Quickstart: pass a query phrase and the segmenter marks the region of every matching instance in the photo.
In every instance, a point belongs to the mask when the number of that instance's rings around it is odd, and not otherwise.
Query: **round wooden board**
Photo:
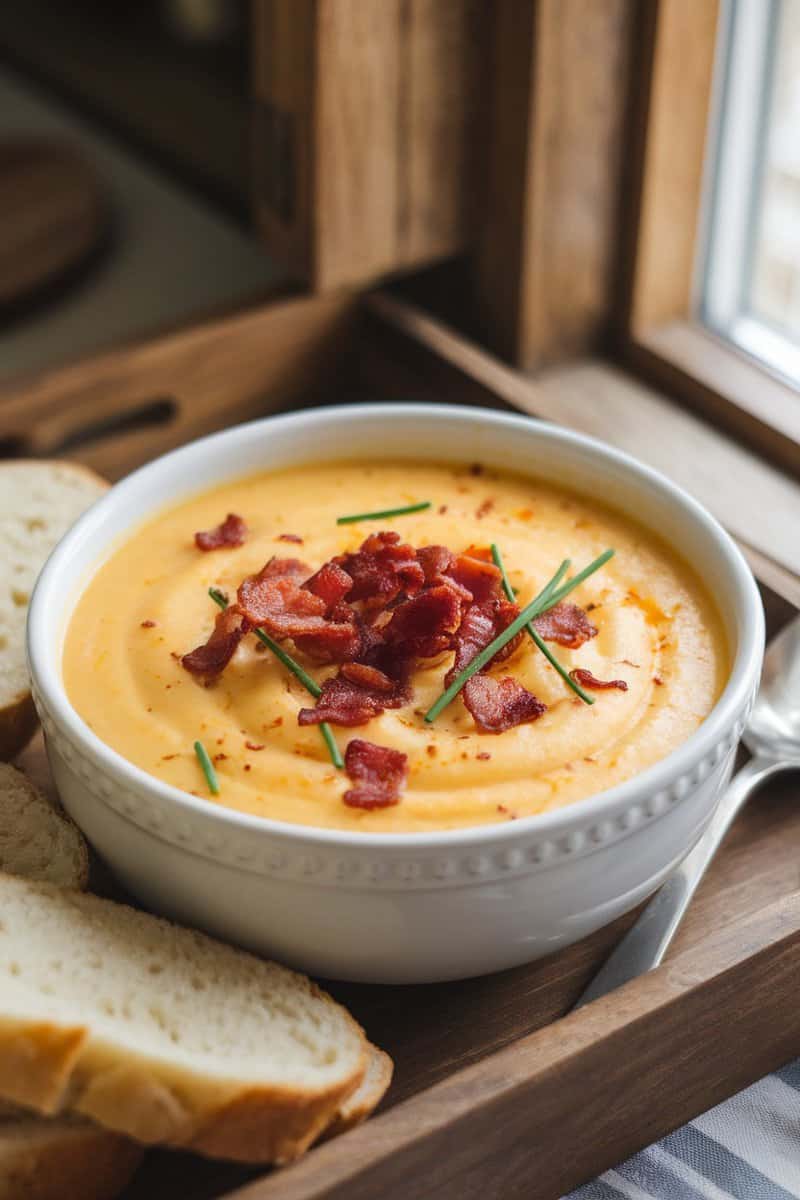
[[[84,263],[101,245],[109,223],[109,209],[102,185],[90,164],[78,151],[66,144],[25,138],[0,139],[0,307],[8,307],[34,298]]]

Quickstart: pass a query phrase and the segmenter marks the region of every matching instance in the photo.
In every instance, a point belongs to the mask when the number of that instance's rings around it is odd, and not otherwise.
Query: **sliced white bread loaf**
[[[346,1011],[304,977],[167,922],[97,897],[3,876],[0,880],[0,1096],[44,1113],[77,1112],[144,1143],[161,1143],[246,1162],[281,1162],[297,1157],[329,1124],[343,1103],[362,1082],[368,1060],[363,1032]]]
[[[20,1117],[13,1120],[0,1121],[0,1200],[113,1200],[131,1178],[142,1156],[142,1149],[124,1137],[99,1128],[84,1120],[67,1118]]]
[[[361,1084],[342,1104],[330,1124],[323,1132],[322,1141],[334,1137],[362,1123],[372,1113],[387,1091],[391,1082],[394,1068],[392,1060],[387,1053],[369,1043],[367,1068]]]
[[[86,1119],[66,1117],[49,1118],[31,1114],[6,1101],[0,1101],[0,1200],[110,1200],[126,1185],[142,1157],[142,1148],[122,1136],[92,1125]],[[85,841],[76,826],[56,810],[23,774],[8,764],[0,762],[0,871],[74,888],[85,888],[88,875],[88,854]]]
[[[84,889],[88,881],[89,860],[86,842],[78,829],[66,816],[59,813],[22,772],[9,764],[0,762],[0,871],[65,887]]]
[[[28,602],[41,567],[55,545],[74,522],[109,486],[91,470],[76,464],[54,461],[20,460],[0,463],[0,759],[12,759],[27,742],[36,725],[36,717],[30,693],[25,651],[25,626]]]

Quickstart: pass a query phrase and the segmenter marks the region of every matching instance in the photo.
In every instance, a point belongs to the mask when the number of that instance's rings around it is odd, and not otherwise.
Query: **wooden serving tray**
[[[176,1153],[151,1150],[123,1200],[213,1200],[377,1200],[498,1198],[555,1199],[800,1053],[800,854],[800,807],[796,776],[769,784],[738,820],[702,886],[665,966],[575,1013],[564,1016],[633,917],[628,916],[578,944],[539,962],[492,976],[450,984],[407,987],[326,984],[395,1060],[396,1077],[380,1112],[365,1125],[315,1149],[293,1166],[265,1174]],[[21,765],[41,784],[52,790],[40,735],[21,757]],[[770,635],[795,613],[791,605],[764,589]],[[99,890],[114,893],[113,881],[99,868],[94,881]]]
[[[800,808],[796,776],[769,784],[739,819],[702,886],[665,966],[574,1014],[564,1016],[634,915],[547,960],[486,978],[429,987],[328,986],[396,1060],[396,1078],[380,1112],[364,1126],[313,1150],[297,1164],[268,1174],[178,1153],[151,1151],[121,1200],[384,1200],[555,1199],[800,1053]],[[200,434],[247,418],[310,403],[380,398],[433,399],[516,407],[584,428],[592,414],[581,395],[520,377],[413,308],[380,297],[366,304],[343,296],[276,298],[267,305],[0,388],[0,453],[75,456],[114,479],[156,454]],[[797,612],[784,596],[800,601],[797,577],[764,553],[743,545],[761,580],[771,635]],[[783,514],[788,533],[794,509],[781,480],[763,477],[757,511]],[[722,497],[698,492],[740,538],[741,486]],[[37,781],[52,789],[41,739],[37,737],[20,761]],[[699,490],[713,477],[705,468],[713,450],[705,432],[695,481]],[[113,880],[99,868],[92,876],[95,889],[116,895]],[[728,448],[724,477],[740,481],[743,467]],[[684,438],[677,458],[691,463],[696,434]],[[651,399],[640,421],[656,421]],[[619,412],[604,433],[619,433]],[[680,418],[671,409],[669,427],[674,433]]]

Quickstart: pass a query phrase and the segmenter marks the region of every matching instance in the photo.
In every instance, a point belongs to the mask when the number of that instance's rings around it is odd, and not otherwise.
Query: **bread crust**
[[[322,1132],[319,1140],[324,1141],[337,1136],[362,1123],[368,1118],[383,1098],[391,1083],[394,1071],[394,1064],[389,1055],[372,1044],[367,1044],[368,1066],[361,1084],[343,1102],[328,1125]]]
[[[59,1119],[51,1120],[23,1117],[6,1126],[0,1122],[0,1200],[62,1200],[66,1197],[79,1197],[83,1200],[113,1200],[132,1177],[142,1158],[143,1150],[124,1137],[96,1128],[87,1122]]]
[[[368,1065],[367,1042],[360,1025],[313,982],[296,975],[297,986],[340,1010],[352,1037],[353,1067],[327,1086],[307,1089],[300,1085],[257,1084],[205,1076],[179,1057],[173,1061],[142,1054],[105,1036],[98,1038],[90,1024],[59,1025],[56,1020],[33,1020],[20,1011],[0,1017],[0,1096],[43,1114],[78,1113],[109,1129],[146,1144],[160,1144],[249,1163],[286,1162],[300,1155],[332,1120],[340,1107],[362,1082]],[[14,880],[14,887],[28,889],[30,896],[73,897],[85,907],[96,905],[121,911],[128,907],[49,885]],[[159,919],[157,923],[167,928],[170,924]],[[13,881],[6,876],[7,889]]]
[[[49,1116],[59,1111],[70,1079],[77,1063],[86,1039],[86,1030],[81,1027],[70,1026],[62,1027],[50,1022],[1,1019],[0,1024],[0,1097]]]
[[[193,1094],[177,1080],[171,1085],[154,1075],[143,1060],[100,1066],[85,1052],[89,1032],[83,1028],[62,1029],[52,1024],[3,1021],[0,1025],[0,1097],[49,1116],[64,1112],[79,1113],[103,1127],[147,1145],[167,1145],[214,1157],[250,1163],[278,1163],[291,1161],[304,1151],[332,1121],[343,1103],[362,1083],[368,1062],[365,1048],[355,1069],[346,1080],[322,1091],[246,1085],[235,1096],[215,1094],[213,1087],[204,1098]]]

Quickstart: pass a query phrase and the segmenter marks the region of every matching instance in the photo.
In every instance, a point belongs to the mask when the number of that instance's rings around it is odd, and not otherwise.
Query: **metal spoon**
[[[765,655],[760,688],[743,739],[753,756],[733,778],[706,830],[695,847],[649,903],[573,1007],[578,1008],[659,965],[672,941],[706,870],[735,818],[745,803],[764,781],[781,771],[800,768],[800,617],[796,617],[770,644]]]

